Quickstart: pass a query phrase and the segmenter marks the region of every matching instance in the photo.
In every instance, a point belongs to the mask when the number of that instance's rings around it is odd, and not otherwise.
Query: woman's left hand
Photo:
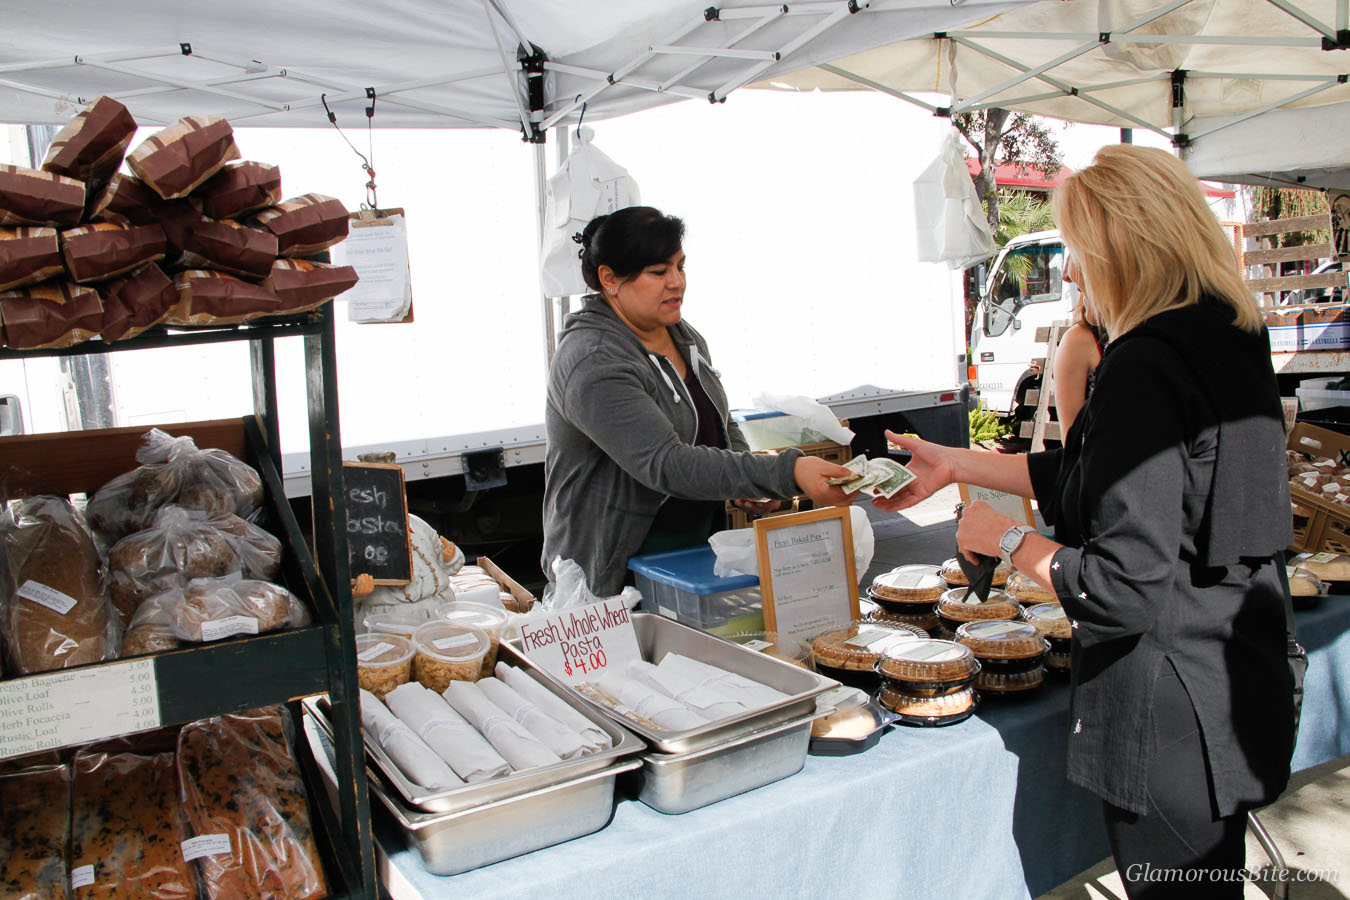
[[[989,504],[983,501],[976,501],[965,507],[958,524],[957,535],[958,548],[969,561],[974,562],[976,553],[999,558],[1000,554],[999,542],[1004,533],[1017,522],[993,509]]]
[[[734,506],[751,515],[762,516],[782,509],[784,505],[782,501],[774,500],[759,500],[737,499],[732,501]]]

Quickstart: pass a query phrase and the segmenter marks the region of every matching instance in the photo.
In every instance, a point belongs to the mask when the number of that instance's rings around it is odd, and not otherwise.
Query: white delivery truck
[[[1059,231],[1046,231],[1015,237],[1002,249],[985,282],[971,328],[970,348],[973,386],[985,407],[1005,417],[1031,418],[1035,405],[1025,402],[1029,391],[1040,387],[1042,374],[1038,360],[1045,358],[1045,344],[1036,340],[1037,329],[1073,317],[1072,301],[1063,277],[1066,252]]]

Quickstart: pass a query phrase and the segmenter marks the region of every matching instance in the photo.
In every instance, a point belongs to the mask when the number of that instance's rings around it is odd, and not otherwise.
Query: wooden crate
[[[1350,551],[1350,508],[1291,482],[1290,489],[1291,499],[1312,512],[1306,520],[1294,519],[1295,537],[1290,549],[1300,552],[1317,552],[1323,550],[1345,553]],[[1290,432],[1287,445],[1289,449],[1317,457],[1334,460],[1340,466],[1350,465],[1350,437],[1304,422],[1298,422]]]

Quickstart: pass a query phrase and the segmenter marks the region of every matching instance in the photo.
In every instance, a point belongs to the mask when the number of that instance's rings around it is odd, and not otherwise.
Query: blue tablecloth
[[[621,798],[610,825],[592,835],[449,878],[430,876],[376,803],[376,839],[392,870],[389,886],[393,897],[450,898],[697,898],[752,897],[947,898],[1007,900],[1037,896],[1108,856],[1098,799],[1064,780],[1068,686],[1057,681],[1032,698],[986,701],[975,718],[939,729],[895,728],[865,753],[847,757],[810,757],[798,775],[682,816],[664,816],[635,801]],[[1295,770],[1350,754],[1350,597],[1331,597],[1317,610],[1298,613],[1300,635],[1311,655]]]

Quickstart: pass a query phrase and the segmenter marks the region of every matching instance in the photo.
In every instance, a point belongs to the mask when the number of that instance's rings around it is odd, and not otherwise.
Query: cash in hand
[[[844,464],[853,474],[849,476],[844,476],[828,479],[827,484],[840,486],[845,493],[862,492],[874,497],[879,496],[889,499],[901,490],[916,477],[904,466],[888,458],[868,459],[864,454],[853,458]]]

